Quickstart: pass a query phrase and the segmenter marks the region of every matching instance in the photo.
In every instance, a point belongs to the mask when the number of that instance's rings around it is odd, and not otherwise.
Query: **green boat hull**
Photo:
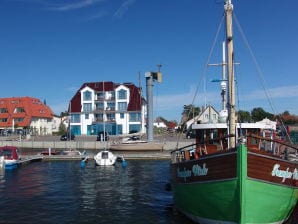
[[[174,186],[174,195],[175,205],[180,211],[188,216],[192,219],[201,223],[281,223],[285,221],[295,206],[298,196],[298,191],[287,187],[282,187],[275,185],[268,184],[252,180],[247,180],[246,186],[247,190],[245,193],[246,201],[245,205],[241,205],[240,201],[239,190],[237,186],[237,180],[230,180],[230,181],[200,184],[178,184]],[[243,210],[240,208],[244,206]]]
[[[200,181],[194,181],[184,182],[174,181],[173,185],[174,201],[177,209],[195,221],[201,224],[208,223],[219,223],[224,224],[237,223],[246,224],[250,223],[275,224],[285,222],[293,211],[298,199],[298,191],[297,187],[289,186],[248,177],[247,174],[248,173],[247,150],[245,146],[241,146],[237,151],[237,158],[235,168],[237,169],[235,178],[228,178],[220,180]],[[208,168],[208,172],[212,170],[211,164],[211,160],[204,162]],[[175,180],[175,173],[178,167],[173,167],[172,173]],[[182,166],[181,170],[186,169]],[[220,169],[216,172],[220,173]],[[185,181],[188,180],[184,177]]]

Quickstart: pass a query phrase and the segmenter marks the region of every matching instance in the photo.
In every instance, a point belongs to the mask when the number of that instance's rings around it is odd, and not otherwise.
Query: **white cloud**
[[[53,5],[49,7],[51,10],[60,11],[67,11],[79,9],[86,7],[88,7],[99,3],[104,1],[106,0],[81,0],[77,1],[73,1],[70,3],[66,4],[64,3]]]
[[[199,107],[208,104],[215,106],[215,108],[219,110],[221,105],[221,101],[220,92],[213,91],[205,94],[201,93],[197,96],[193,104],[193,101],[195,90],[192,88],[190,88],[189,92],[177,94],[167,95],[160,95],[154,97],[154,109],[156,116],[162,116],[167,119],[174,119],[178,120],[180,119],[184,104],[185,105],[192,104]],[[266,107],[265,100],[268,104],[264,91],[260,90],[256,90],[248,94],[240,96],[240,104],[241,106],[245,105],[249,107],[244,109],[250,110],[255,107],[260,105],[260,100],[265,102],[261,105]],[[286,86],[274,88],[268,90],[269,96],[271,100],[276,99],[290,98],[295,99],[298,97],[298,84],[293,86]],[[278,111],[283,111],[289,109],[293,113],[297,112],[293,108],[290,100],[287,102],[291,105],[277,104],[278,108]],[[258,103],[249,103],[248,105],[241,101],[258,101]],[[293,106],[298,107],[298,103]],[[287,101],[282,100],[286,103]]]
[[[90,16],[85,19],[87,21],[89,21],[99,19],[105,17],[110,13],[107,12],[101,11],[96,14]]]
[[[115,17],[121,18],[128,10],[130,5],[131,5],[136,1],[134,0],[126,0],[117,10],[114,14]]]
[[[293,85],[295,86],[284,86],[273,88],[267,90],[268,97],[271,99],[276,98],[281,98],[298,97],[298,85]],[[261,90],[257,90],[242,96],[243,100],[259,100],[268,98],[266,96],[266,95],[265,91]]]

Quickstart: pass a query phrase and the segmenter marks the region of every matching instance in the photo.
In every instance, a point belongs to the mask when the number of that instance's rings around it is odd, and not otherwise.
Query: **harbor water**
[[[169,160],[131,160],[127,161],[127,167],[123,168],[120,163],[112,167],[96,167],[92,159],[82,169],[79,161],[47,161],[32,163],[14,170],[8,170],[0,172],[0,223],[28,223],[32,224],[49,223],[57,223],[61,224],[68,223],[123,223],[169,223],[173,224],[180,223],[193,223],[172,208],[173,203],[172,193],[165,189],[166,184],[169,183]]]

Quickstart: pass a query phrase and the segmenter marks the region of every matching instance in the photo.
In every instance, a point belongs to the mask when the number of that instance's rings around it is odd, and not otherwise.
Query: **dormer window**
[[[4,113],[8,113],[8,112],[7,108],[0,108],[0,112],[1,114]]]
[[[92,99],[92,93],[89,91],[85,91],[83,94],[83,100],[86,101],[91,101]]]
[[[122,89],[118,91],[118,99],[122,99],[123,100],[127,99],[127,91],[123,89]]]
[[[14,111],[14,113],[24,113],[25,111],[23,107],[16,107]]]

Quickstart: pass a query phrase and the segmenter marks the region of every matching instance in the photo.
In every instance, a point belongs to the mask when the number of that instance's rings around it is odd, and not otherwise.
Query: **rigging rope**
[[[273,112],[273,113],[277,115],[277,113],[272,102],[270,94],[267,90],[265,86],[266,86],[266,82],[262,71],[256,58],[253,53],[249,43],[239,22],[236,15],[234,14],[235,21],[242,38],[250,54],[257,69],[257,73],[261,83],[261,85],[263,89],[270,106]],[[281,118],[280,121],[282,125],[282,127],[286,130],[284,123]],[[288,132],[286,131],[287,138],[288,138],[291,143],[292,143]]]
[[[225,17],[223,13],[223,15],[221,19],[217,30],[215,36],[207,58],[206,64],[205,64],[201,78],[199,81],[199,83],[196,88],[194,96],[191,102],[191,105],[194,105],[194,103],[198,94],[199,90],[199,87],[204,79],[206,78],[207,68],[211,58],[213,52],[219,35],[223,22]],[[178,137],[177,141],[176,146],[178,149],[178,144],[180,139],[181,139],[182,134],[185,129],[186,126],[184,126],[184,128]],[[189,111],[187,115],[187,119],[190,117],[191,111]],[[204,84],[204,91],[206,95],[206,87]],[[206,96],[205,97],[206,99]]]

